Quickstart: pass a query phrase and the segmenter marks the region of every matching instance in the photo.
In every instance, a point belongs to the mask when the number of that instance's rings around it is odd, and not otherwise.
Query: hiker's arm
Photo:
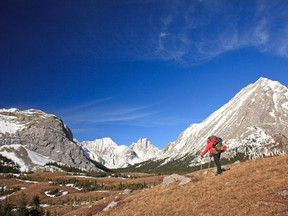
[[[202,158],[209,150],[209,145],[207,145],[205,149],[201,154]]]

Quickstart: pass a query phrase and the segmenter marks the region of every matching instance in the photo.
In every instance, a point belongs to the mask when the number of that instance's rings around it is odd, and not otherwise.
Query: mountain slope
[[[15,109],[0,109],[0,146],[6,146],[4,150],[7,152],[8,147],[16,144],[22,146],[22,151],[28,153],[32,151],[40,155],[48,160],[69,166],[75,167],[88,170],[98,170],[85,156],[83,151],[77,143],[73,141],[73,136],[70,130],[62,121],[62,120],[53,115],[47,114],[39,110],[28,110],[22,111]],[[29,160],[29,158],[22,157],[17,159],[21,160]],[[34,163],[30,163],[31,166],[25,166],[30,169]],[[16,151],[21,147],[19,146],[13,149]],[[11,147],[9,151],[13,151]]]
[[[117,201],[117,206],[105,212],[98,213],[97,215],[102,216],[115,215],[119,216],[150,215],[164,216],[185,215],[278,215],[288,215],[288,190],[287,186],[288,172],[288,155],[281,156],[262,159],[252,160],[244,162],[239,165],[230,165],[230,171],[225,172],[220,176],[214,176],[213,171],[209,171],[207,175],[205,172],[198,172],[187,175],[191,178],[191,182],[182,186],[175,184],[167,187],[157,186],[151,189],[133,193],[129,196],[121,200]],[[86,212],[83,207],[82,212]]]
[[[213,134],[222,137],[225,143],[228,147],[225,157],[231,158],[235,157],[237,153],[243,153],[248,158],[255,158],[265,156],[276,155],[288,152],[288,89],[276,81],[272,81],[265,78],[261,78],[253,84],[249,85],[243,89],[233,98],[226,104],[207,118],[202,123],[190,125],[187,129],[182,132],[176,141],[168,145],[164,150],[162,155],[158,158],[166,161],[165,163],[182,158],[188,155],[197,157],[205,147],[207,138]],[[199,159],[197,158],[189,165],[195,165],[199,164]]]
[[[0,153],[1,155],[10,159],[19,165],[21,173],[26,171],[26,172],[31,170],[33,171],[39,169],[46,164],[52,161],[48,158],[29,150],[22,145],[18,144],[12,144],[10,145],[6,145],[0,146]]]

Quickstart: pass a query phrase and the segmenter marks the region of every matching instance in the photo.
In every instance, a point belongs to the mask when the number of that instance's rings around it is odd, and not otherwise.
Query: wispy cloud
[[[256,1],[249,3],[249,7],[245,4],[234,2],[216,1],[185,2],[181,1],[179,5],[170,10],[170,14],[159,19],[162,21],[158,32],[154,35],[159,39],[154,41],[155,49],[154,57],[165,60],[170,60],[187,65],[194,65],[208,61],[224,53],[247,47],[255,47],[261,52],[265,52],[284,57],[288,57],[288,24],[286,21],[288,17],[287,13],[288,5],[281,1],[277,1],[277,3],[272,3],[269,1]]]
[[[83,104],[80,104],[73,107],[70,107],[66,109],[62,109],[57,112],[62,114],[60,115],[68,121],[75,124],[84,122],[89,123],[97,123],[114,122],[118,122],[135,120],[149,116],[153,115],[153,112],[147,111],[148,107],[144,106],[132,107],[125,107],[125,105],[116,105],[110,104],[111,100],[103,100],[99,103],[94,101]]]
[[[187,120],[180,119],[172,116],[163,116],[163,111],[158,111],[157,106],[162,103],[161,101],[149,104],[141,105],[130,105],[123,103],[116,103],[112,97],[99,100],[93,101],[58,110],[53,111],[60,117],[71,127],[75,130],[80,130],[84,128],[90,129],[94,127],[98,127],[102,125],[126,125],[144,127],[151,127],[159,125],[171,125],[187,123]]]
[[[288,56],[288,25],[284,27],[286,28],[284,29],[283,30],[283,34],[279,35],[278,40],[278,47],[277,44],[275,48],[278,55],[279,55],[287,58]]]
[[[106,97],[108,98],[103,98],[90,101],[88,101],[84,103],[80,103],[76,105],[63,108],[58,110],[58,112],[63,113],[71,113],[86,112],[84,111],[94,109],[103,104],[107,103],[112,100],[113,100],[114,97]]]
[[[248,47],[253,47],[264,53],[272,54],[284,57],[288,57],[288,12],[288,3],[284,0],[279,0],[275,1],[267,0],[236,1],[224,0],[204,0],[200,1],[182,0],[177,1],[168,1],[164,4],[153,1],[146,2],[150,7],[155,6],[159,9],[148,13],[140,3],[131,3],[139,13],[136,15],[128,9],[124,8],[119,9],[121,13],[127,13],[127,16],[122,16],[119,25],[114,25],[114,22],[107,22],[104,29],[100,21],[96,23],[90,21],[95,15],[99,9],[95,9],[95,12],[88,13],[87,17],[83,17],[83,31],[85,36],[79,45],[86,47],[85,52],[94,53],[96,58],[125,59],[130,59],[172,61],[182,65],[192,66],[206,62],[224,53],[233,51]],[[118,17],[114,17],[112,13],[109,19],[117,21]],[[115,12],[107,10],[110,13]]]

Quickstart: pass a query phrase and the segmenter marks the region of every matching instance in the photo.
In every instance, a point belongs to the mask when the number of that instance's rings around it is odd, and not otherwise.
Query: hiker
[[[209,150],[210,152],[210,157],[212,157],[213,156],[215,164],[217,168],[217,171],[215,175],[221,175],[224,170],[224,169],[221,168],[220,160],[221,156],[221,152],[224,152],[228,146],[222,145],[222,140],[220,137],[214,136],[209,136],[207,140],[207,145],[205,149],[201,154],[201,157],[205,157],[204,156]]]

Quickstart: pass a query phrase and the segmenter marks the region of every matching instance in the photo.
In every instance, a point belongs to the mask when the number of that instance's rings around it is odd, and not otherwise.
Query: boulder
[[[118,203],[114,201],[113,201],[107,205],[103,210],[104,211],[109,211],[110,209],[115,207],[115,205],[116,207]]]
[[[178,185],[184,185],[190,182],[192,180],[188,177],[176,174],[171,174],[173,175],[165,176],[162,183],[161,184],[162,187],[165,187],[169,185],[174,183],[178,183]]]

